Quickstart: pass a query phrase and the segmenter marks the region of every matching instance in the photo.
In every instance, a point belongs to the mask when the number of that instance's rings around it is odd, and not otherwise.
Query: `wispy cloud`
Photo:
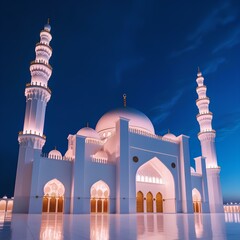
[[[179,100],[183,94],[183,91],[178,91],[176,95],[169,101],[169,99],[167,99],[167,101],[154,107],[150,110],[152,116],[151,120],[152,119],[155,124],[158,124],[164,121],[170,115],[171,111],[176,104]]]
[[[193,43],[188,45],[187,47],[182,49],[178,51],[175,51],[170,54],[170,58],[178,57],[179,56],[183,54],[193,50],[197,48],[199,46],[200,46],[202,41],[200,40],[202,39],[199,39],[197,40]]]
[[[176,57],[196,49],[203,43],[203,38],[208,34],[212,32],[218,28],[219,27],[223,27],[228,25],[235,21],[236,21],[238,15],[236,11],[235,10],[231,8],[230,4],[228,2],[224,2],[217,8],[216,8],[206,16],[204,18],[201,22],[196,28],[197,29],[190,34],[189,34],[187,38],[186,37],[187,43],[187,47],[177,51],[175,51],[169,56],[172,57]],[[230,45],[235,43],[237,39],[237,35],[232,42],[225,43]]]
[[[219,58],[214,59],[207,63],[207,65],[204,69],[203,74],[207,74],[212,73],[216,71],[217,71],[217,70],[221,64],[223,64],[226,60],[225,58],[221,57]]]
[[[203,38],[205,35],[214,30],[219,26],[224,26],[232,22],[237,18],[237,14],[230,9],[230,6],[228,2],[223,2],[219,7],[214,9],[209,15],[204,18],[204,19],[196,29],[193,33],[188,36],[188,40],[193,41],[197,40],[195,39]]]
[[[240,112],[232,112],[234,113],[229,113],[224,115],[219,118],[218,125],[216,126],[217,134],[217,140],[220,141],[224,140],[224,138],[228,136],[228,135],[233,133],[239,130],[240,130]]]
[[[213,53],[216,53],[224,49],[229,49],[240,43],[240,26],[239,26],[233,30],[229,35],[230,36],[228,36],[214,48]]]

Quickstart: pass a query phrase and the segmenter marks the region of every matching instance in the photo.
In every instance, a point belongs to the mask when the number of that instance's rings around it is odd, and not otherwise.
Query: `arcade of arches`
[[[145,163],[141,166],[139,168],[136,173],[136,212],[159,212],[157,213],[166,212],[172,212],[172,213],[176,212],[175,190],[175,186],[173,177],[170,171],[158,158],[154,157],[154,158]]]
[[[140,191],[137,192],[136,205],[136,212],[155,212],[162,213],[163,211],[163,200],[162,195],[159,191],[156,195],[155,198],[154,198],[152,193],[150,192],[147,193],[146,197],[144,197],[144,194]],[[155,203],[155,208],[154,206]],[[144,202],[145,200],[145,204]]]
[[[64,209],[64,196],[65,190],[64,186],[61,182],[56,179],[54,179],[50,181],[44,186],[44,195],[42,203],[42,212],[53,213],[57,213],[61,212],[62,213]]]
[[[100,180],[101,181],[99,181],[92,185],[90,192],[91,192],[90,207],[91,205],[91,213],[108,213],[109,211],[109,199],[110,191],[108,185],[104,182]]]

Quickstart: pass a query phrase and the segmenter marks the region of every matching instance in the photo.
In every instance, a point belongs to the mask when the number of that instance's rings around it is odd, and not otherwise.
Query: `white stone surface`
[[[105,240],[111,239],[118,240],[122,239],[126,240],[143,239],[153,240],[158,239],[164,239],[168,240],[175,239],[182,239],[187,240],[202,239],[206,240],[211,239],[221,240],[228,239],[239,239],[240,233],[240,213],[212,214],[126,214],[122,215],[116,214],[112,215],[102,214],[73,215],[53,214],[34,215],[18,214],[8,214],[0,213],[0,239],[9,240],[30,240],[34,239],[49,240],[61,240],[65,239],[70,240],[78,239]]]

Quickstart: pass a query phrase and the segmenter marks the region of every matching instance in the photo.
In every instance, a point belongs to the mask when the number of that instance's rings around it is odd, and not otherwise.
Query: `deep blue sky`
[[[164,135],[169,128],[175,135],[184,134],[190,136],[191,159],[200,155],[200,146],[197,136],[199,128],[196,118],[198,111],[195,102],[197,95],[195,91],[197,67],[200,66],[208,89],[207,93],[211,100],[210,109],[214,113],[213,127],[217,132],[216,144],[219,164],[222,168],[221,179],[224,201],[240,201],[240,66],[240,4],[238,0],[218,1],[185,1],[135,0],[117,1],[84,0],[75,2],[67,1],[20,1],[16,3],[4,1],[0,2],[0,24],[1,34],[0,43],[1,83],[0,121],[1,125],[0,164],[0,198],[4,195],[11,197],[13,193],[18,153],[17,132],[22,130],[25,108],[24,88],[26,83],[30,82],[29,64],[35,57],[34,47],[39,40],[39,33],[50,16],[53,39],[51,43],[53,54],[50,63],[53,67],[53,74],[49,82],[53,94],[47,108],[44,132],[48,138],[43,152],[48,152],[56,146],[64,154],[67,149],[67,134],[74,134],[88,122],[93,128],[101,116],[110,109],[122,106],[122,94],[127,93],[127,105],[141,110],[152,120],[157,134]]]

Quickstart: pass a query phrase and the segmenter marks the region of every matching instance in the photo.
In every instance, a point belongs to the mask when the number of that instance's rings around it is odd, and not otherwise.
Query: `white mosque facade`
[[[209,110],[209,99],[206,95],[207,88],[204,84],[204,78],[199,70],[197,77],[197,90],[198,98],[196,103],[200,113],[196,116],[200,126],[200,131],[198,135],[201,144],[202,156],[195,158],[195,169],[190,166],[189,137],[184,135],[176,136],[171,133],[160,136],[155,134],[154,126],[146,115],[137,110],[127,107],[124,101],[124,107],[110,111],[102,116],[94,129],[87,127],[80,129],[77,133],[68,135],[68,149],[64,156],[56,149],[45,155],[41,154],[46,138],[43,134],[46,105],[50,99],[51,92],[47,84],[53,70],[48,62],[52,54],[52,50],[49,44],[52,38],[50,31],[51,27],[48,23],[40,33],[40,42],[35,45],[36,58],[30,64],[31,83],[27,84],[25,89],[26,103],[26,108],[23,131],[19,133],[18,139],[19,143],[19,153],[14,198],[13,212],[18,213],[28,213],[59,212],[76,214],[99,213],[134,213],[141,212],[164,213],[223,212],[222,194],[219,177],[220,169],[218,165],[215,147],[215,132],[212,128],[212,114]]]

